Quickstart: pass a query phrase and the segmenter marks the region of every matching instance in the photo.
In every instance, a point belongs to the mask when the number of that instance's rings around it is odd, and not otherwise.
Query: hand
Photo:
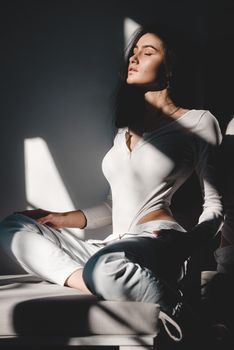
[[[47,224],[47,225],[56,229],[63,228],[64,226],[64,213],[57,213],[48,211],[41,209],[36,209],[34,210],[29,210],[18,212],[18,213],[29,217],[41,224]]]
[[[60,229],[65,227],[64,215],[66,215],[63,213],[51,212],[47,212],[47,214],[46,215],[41,217],[35,220],[39,223],[43,225],[44,224],[45,224],[55,229]]]
[[[34,210],[29,210],[18,212],[17,213],[27,216],[37,221],[37,222],[41,224],[45,224],[56,229],[67,228],[78,228],[82,229],[86,226],[87,222],[86,218],[84,214],[81,210],[77,210],[66,212],[52,212],[41,209],[38,209]]]

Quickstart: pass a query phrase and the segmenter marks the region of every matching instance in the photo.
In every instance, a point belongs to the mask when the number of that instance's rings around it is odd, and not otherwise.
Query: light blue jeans
[[[181,295],[178,289],[178,281],[183,277],[184,260],[176,246],[177,237],[183,236],[186,232],[179,224],[168,221],[160,220],[152,221],[136,226],[132,234],[126,234],[127,238],[114,242],[108,244],[93,255],[85,265],[83,275],[84,281],[93,294],[97,295],[103,299],[116,301],[131,300],[143,302],[159,303],[162,309],[167,312],[171,312]],[[151,232],[162,229],[168,230],[166,235],[157,237]]]
[[[5,257],[4,265],[9,266],[10,273],[17,273],[21,270],[37,276],[44,280],[63,285],[68,277],[79,268],[84,268],[84,280],[92,293],[104,299],[111,300],[129,300],[159,303],[167,311],[167,305],[171,305],[178,296],[177,283],[181,276],[183,261],[176,253],[176,249],[168,235],[166,240],[162,237],[158,238],[151,233],[155,230],[166,229],[171,231],[174,238],[177,234],[183,235],[185,230],[178,223],[162,220],[152,221],[136,226],[131,234],[123,235],[123,238],[115,242],[105,243],[101,241],[95,243],[79,240],[74,233],[55,230],[45,225],[38,224],[35,220],[20,214],[13,214],[4,219],[0,224],[0,251]]]
[[[0,247],[1,261],[3,258],[4,269],[6,272],[9,267],[9,273],[28,273],[39,277],[43,280],[46,280],[63,286],[68,277],[79,268],[83,268],[86,262],[100,247],[96,245],[85,242],[77,238],[74,232],[68,232],[64,230],[58,231],[46,225],[39,224],[33,219],[20,214],[14,214],[5,218],[0,224]]]

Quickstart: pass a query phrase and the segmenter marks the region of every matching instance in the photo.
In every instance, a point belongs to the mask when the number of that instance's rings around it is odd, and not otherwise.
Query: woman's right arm
[[[52,212],[41,209],[31,210],[27,210],[20,213],[34,219],[41,224],[46,224],[56,229],[67,228],[78,228],[82,229],[85,228],[89,229],[93,229],[108,225],[112,223],[112,204],[111,191],[110,191],[105,201],[98,205],[90,208],[85,209],[81,209],[67,212]]]

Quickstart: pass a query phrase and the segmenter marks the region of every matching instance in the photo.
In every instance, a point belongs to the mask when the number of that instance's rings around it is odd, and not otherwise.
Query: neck
[[[144,130],[147,131],[153,130],[168,123],[172,121],[172,119],[176,118],[176,112],[181,108],[176,106],[169,96],[167,90],[165,89],[160,91],[147,91],[144,95],[146,109],[144,119]]]
[[[144,92],[145,111],[143,119],[139,120],[135,123],[130,125],[130,129],[135,131],[136,133],[149,132],[158,128],[170,122],[177,117],[180,112],[181,108],[176,106],[170,97],[166,88],[162,90],[148,90]]]
[[[167,89],[163,89],[165,90],[155,91],[149,91],[145,92],[144,97],[146,105],[147,112],[151,112],[151,114],[153,110],[155,115],[159,113],[161,116],[162,114],[167,115],[171,115],[175,109],[176,107],[174,103],[169,96],[168,93]]]

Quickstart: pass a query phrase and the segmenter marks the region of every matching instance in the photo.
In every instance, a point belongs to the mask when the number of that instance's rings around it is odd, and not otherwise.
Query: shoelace
[[[180,315],[183,305],[182,301],[180,302],[178,302],[174,308],[172,310],[172,316],[176,318]]]
[[[178,290],[179,295],[178,298],[179,299],[180,299],[172,309],[172,313],[171,313],[173,317],[177,318],[180,314],[183,306],[182,297],[183,299],[183,294],[181,290]]]

